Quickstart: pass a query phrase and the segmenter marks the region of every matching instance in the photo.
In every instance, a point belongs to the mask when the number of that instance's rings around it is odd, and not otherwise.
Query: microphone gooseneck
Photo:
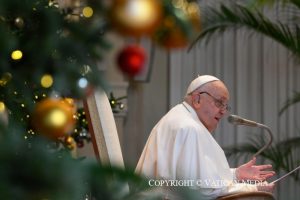
[[[259,127],[264,129],[267,130],[269,136],[269,140],[268,143],[267,143],[252,156],[255,157],[258,155],[271,145],[271,144],[273,140],[273,136],[272,132],[270,128],[263,124],[257,123],[257,122],[242,118],[242,117],[235,115],[230,115],[228,118],[228,122],[234,125],[241,125],[253,127]]]

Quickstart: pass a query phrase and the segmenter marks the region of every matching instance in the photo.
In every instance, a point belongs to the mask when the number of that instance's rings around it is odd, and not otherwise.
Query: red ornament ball
[[[141,47],[137,45],[130,45],[121,50],[117,58],[117,63],[121,71],[129,75],[129,76],[133,76],[136,75],[141,72],[144,67],[146,59],[146,57],[145,50]]]

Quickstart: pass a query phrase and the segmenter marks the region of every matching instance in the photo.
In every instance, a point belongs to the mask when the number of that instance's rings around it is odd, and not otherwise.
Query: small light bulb
[[[43,75],[41,79],[41,83],[42,87],[47,88],[51,87],[53,83],[53,79],[51,75],[47,74],[46,74],[44,75]]]
[[[87,18],[91,17],[93,14],[93,9],[92,8],[87,6],[88,7],[84,7],[82,11],[83,16]]]
[[[86,78],[80,78],[78,82],[79,87],[82,88],[86,88],[88,84],[88,82]]]
[[[11,53],[11,57],[13,60],[17,60],[21,59],[23,55],[22,51],[18,50],[16,50]]]

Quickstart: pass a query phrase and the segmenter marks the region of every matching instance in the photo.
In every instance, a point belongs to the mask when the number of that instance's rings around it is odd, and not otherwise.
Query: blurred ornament
[[[80,148],[84,147],[84,142],[81,138],[81,140],[76,141],[77,147]]]
[[[5,72],[7,73],[4,73],[0,79],[0,86],[2,86],[2,87],[6,85],[11,79],[12,77],[11,73]]]
[[[74,139],[72,139],[74,138],[70,136],[66,136],[64,140],[65,144],[66,144],[67,148],[72,150],[72,149],[76,148],[76,143]]]
[[[201,18],[199,6],[197,2],[191,2],[189,3],[188,3],[186,7],[185,12],[188,16],[188,17],[190,20],[196,32],[200,32],[201,30],[201,20],[200,20]]]
[[[114,26],[114,28],[122,34],[127,35],[134,36],[149,35],[153,33],[161,21],[162,19],[162,2],[159,0],[115,0],[111,6],[110,15],[110,19]]]
[[[69,149],[71,154],[73,158],[76,158],[77,156],[77,145],[73,137],[69,136],[66,136],[64,139],[65,146]]]
[[[37,103],[32,115],[32,125],[36,130],[38,132],[52,139],[55,139],[66,135],[73,130],[76,123],[74,116],[76,110],[76,106],[67,99],[57,99],[47,98]]]
[[[153,39],[156,41],[162,46],[169,49],[174,48],[181,48],[187,46],[189,40],[187,31],[182,29],[175,21],[175,20],[170,17],[169,17],[165,19],[163,25],[162,24],[161,34],[160,34],[156,37]],[[182,22],[185,23],[187,22]]]
[[[130,76],[132,76],[136,75],[141,72],[144,67],[146,58],[145,50],[141,47],[137,45],[129,45],[120,51],[117,58],[117,63],[120,69],[125,73]]]
[[[0,124],[2,124],[2,123],[6,125],[8,124],[8,113],[5,105],[4,102],[0,101]]]
[[[197,36],[201,29],[200,15],[200,11],[197,2],[189,2],[185,0],[172,0],[172,12],[168,13],[154,35],[154,40],[160,45],[164,47],[169,49],[176,48],[182,48],[187,46],[189,42],[193,40]]]
[[[22,29],[24,26],[24,21],[21,17],[17,17],[14,21],[14,23],[17,28]]]
[[[5,111],[6,107],[4,103],[5,102],[0,101],[0,113],[6,112]]]

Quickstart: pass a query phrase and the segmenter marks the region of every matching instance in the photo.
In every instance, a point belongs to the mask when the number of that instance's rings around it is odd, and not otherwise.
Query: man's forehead
[[[227,88],[222,81],[215,81],[208,83],[204,85],[203,84],[203,89],[204,89],[209,92],[213,93],[214,95],[219,97],[221,99],[228,100],[229,98],[229,92]]]

